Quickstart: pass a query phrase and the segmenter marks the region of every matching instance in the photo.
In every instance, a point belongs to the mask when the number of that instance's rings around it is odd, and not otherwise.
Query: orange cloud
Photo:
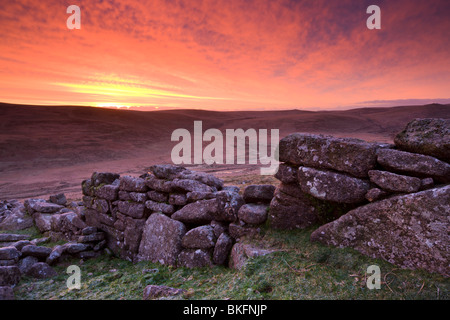
[[[368,30],[365,26],[368,1],[297,1],[291,0],[269,1],[230,0],[226,1],[178,1],[172,0],[132,1],[76,1],[81,9],[81,30],[67,30],[66,25],[66,5],[58,1],[45,0],[39,1],[19,0],[5,3],[0,14],[0,38],[0,101],[26,103],[137,106],[218,109],[216,110],[295,108],[315,109],[354,105],[364,101],[384,100],[448,98],[449,73],[445,66],[450,65],[449,47],[450,29],[448,1],[376,1],[382,12],[382,30]]]

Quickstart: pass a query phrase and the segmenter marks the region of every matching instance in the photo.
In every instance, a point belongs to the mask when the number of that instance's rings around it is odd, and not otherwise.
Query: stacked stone
[[[39,245],[50,240],[49,238],[40,238],[29,241],[29,235],[17,234],[0,234],[0,300],[5,299],[9,300],[14,298],[12,288],[19,283],[22,276],[25,275],[38,279],[50,278],[57,275],[56,271],[50,266],[64,259],[76,257],[76,258],[87,259],[99,255],[102,244],[97,244],[93,247],[93,243],[83,243],[69,242],[62,245],[58,245],[53,248]],[[84,233],[90,230],[83,229]]]
[[[275,177],[281,181],[271,205],[271,225],[275,228],[285,229],[296,228],[304,228],[317,223],[321,224],[332,221],[350,210],[373,201],[381,200],[393,195],[413,193],[431,188],[437,183],[448,183],[450,179],[450,168],[449,164],[430,155],[409,152],[404,150],[418,151],[418,143],[424,150],[430,150],[430,154],[440,155],[444,154],[442,150],[430,146],[439,145],[444,149],[449,147],[449,134],[428,129],[427,136],[438,135],[439,141],[434,139],[425,144],[424,139],[415,138],[413,147],[405,141],[405,137],[411,140],[411,136],[423,127],[423,123],[435,125],[439,122],[438,128],[444,128],[446,120],[422,119],[411,123],[395,140],[395,145],[371,143],[356,139],[330,137],[319,135],[295,133],[281,139],[279,147],[281,164]],[[441,140],[447,140],[446,144]]]
[[[41,233],[49,235],[53,241],[63,240],[76,241],[81,234],[82,229],[87,227],[85,220],[83,203],[74,202],[68,203],[65,196],[62,192],[61,194],[52,195],[48,200],[40,199],[31,199],[25,200],[24,205],[27,214],[32,217],[34,223]]]
[[[383,259],[405,268],[420,268],[449,275],[450,271],[448,265],[450,244],[447,232],[449,228],[450,164],[450,119],[418,119],[411,122],[394,140],[395,145],[369,143],[354,139],[346,139],[299,133],[291,134],[280,141],[280,159],[282,163],[276,176],[281,182],[271,203],[270,215],[271,225],[276,228],[303,228],[316,223],[325,224],[311,234],[311,240],[342,247],[352,247],[367,255]],[[340,217],[332,214],[334,208],[341,208]],[[329,221],[320,221],[324,214]]]
[[[226,264],[233,243],[247,231],[254,232],[255,226],[265,221],[270,194],[257,195],[254,201],[259,203],[249,207],[241,213],[242,219],[238,218],[240,208],[246,203],[235,186],[224,187],[223,181],[209,174],[192,171],[180,166],[170,165],[153,165],[149,172],[139,177],[121,176],[111,173],[94,173],[90,179],[83,181],[82,186],[86,208],[85,214],[87,223],[98,228],[106,233],[107,246],[118,256],[132,261],[147,260],[175,266],[198,267]]]
[[[28,214],[27,216],[26,210],[23,204],[17,200],[4,200],[0,202],[0,230],[21,230],[29,228],[33,225],[33,220]]]
[[[279,144],[280,162],[279,170],[275,176],[281,183],[275,192],[275,196],[271,203],[270,212],[270,222],[272,227],[279,229],[305,228],[317,223],[322,224],[335,219],[349,210],[366,202],[366,194],[371,188],[368,172],[377,168],[377,151],[385,149],[391,146],[385,144],[369,143],[358,139],[340,138],[310,134],[294,133],[282,139]]]

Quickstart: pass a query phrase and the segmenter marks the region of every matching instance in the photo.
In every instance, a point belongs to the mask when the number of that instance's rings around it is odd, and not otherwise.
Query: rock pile
[[[23,204],[17,200],[12,200],[10,201],[4,200],[0,202],[0,230],[21,230],[29,228],[33,225],[33,220],[26,212],[25,208]]]
[[[57,275],[55,271],[51,266],[63,260],[75,257],[85,260],[99,255],[104,243],[96,241],[90,241],[89,235],[97,234],[95,228],[91,227],[87,227],[82,230],[81,240],[87,240],[80,242],[68,242],[62,245],[58,245],[53,248],[39,245],[49,241],[50,237],[28,240],[31,236],[20,234],[0,234],[0,299],[7,299],[9,300],[14,298],[12,288],[19,283],[20,279],[24,275],[39,279],[50,278]]]
[[[239,193],[239,188],[232,186],[224,186],[223,181],[209,174],[192,171],[180,166],[170,165],[155,165],[150,168],[150,172],[138,177],[122,176],[112,173],[95,173],[82,183],[83,201],[86,207],[85,214],[87,224],[105,232],[108,247],[119,257],[133,261],[147,260],[175,266],[198,267],[226,264],[234,242],[242,236],[258,233],[258,226],[266,221],[268,205],[273,196],[274,187],[269,185],[251,186],[247,187],[242,197]]]
[[[324,225],[312,234],[311,240],[342,247],[352,247],[367,255],[382,258],[397,265],[408,268],[420,268],[449,275],[450,271],[448,263],[450,243],[448,236],[450,205],[450,166],[447,162],[450,155],[450,120],[436,119],[421,119],[411,122],[395,139],[395,145],[369,143],[361,140],[329,137],[318,135],[295,133],[281,139],[279,147],[281,164],[276,177],[281,181],[270,206],[270,222],[273,227],[282,229],[303,228],[319,223]]]

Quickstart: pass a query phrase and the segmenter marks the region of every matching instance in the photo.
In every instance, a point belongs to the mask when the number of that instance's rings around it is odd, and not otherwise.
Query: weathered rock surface
[[[14,242],[22,240],[26,240],[30,238],[30,235],[24,234],[15,234],[4,233],[0,234],[0,242]]]
[[[366,193],[365,198],[369,201],[371,202],[376,201],[388,195],[389,195],[389,193],[385,191],[378,188],[372,188]]]
[[[280,163],[279,166],[277,173],[273,176],[277,179],[286,184],[291,184],[296,183],[298,182],[297,177],[297,172],[298,168],[296,166],[292,166],[284,163]]]
[[[303,229],[315,224],[318,220],[315,207],[311,203],[304,193],[300,193],[295,197],[284,192],[283,193],[278,187],[275,192],[275,195],[270,204],[269,219],[270,226],[275,229],[282,229],[286,230],[293,229]]]
[[[204,224],[208,223],[214,219],[213,213],[217,212],[217,203],[216,199],[210,199],[208,200],[201,200],[188,204],[179,210],[172,214],[171,218],[185,223],[200,224]]]
[[[15,247],[11,246],[7,247],[0,248],[0,260],[16,260],[21,256],[21,252],[16,249]]]
[[[231,237],[235,239],[245,238],[243,237],[251,238],[256,236],[260,233],[261,229],[256,226],[247,224],[241,221],[237,222],[234,222],[230,223],[228,227],[228,231]]]
[[[224,233],[221,233],[217,240],[213,253],[213,263],[219,265],[224,264],[228,258],[231,249],[233,245],[233,241],[232,239],[227,233],[223,232]]]
[[[275,187],[276,186],[270,185],[250,185],[245,188],[243,196],[245,202],[248,203],[256,203],[261,202],[266,203],[270,203],[274,195]]]
[[[206,184],[203,183],[196,180],[186,179],[181,179],[177,178],[173,180],[172,181],[172,187],[174,190],[178,190],[181,192],[191,192],[195,191],[200,192],[214,192],[215,190],[211,187]]]
[[[23,247],[21,251],[23,256],[31,256],[36,257],[36,258],[45,260],[50,254],[52,252],[52,248],[40,246],[31,245],[27,245]]]
[[[206,249],[211,248],[215,246],[216,238],[214,234],[213,228],[209,225],[205,225],[203,226],[197,227],[190,230],[186,233],[182,239],[182,246],[185,248],[195,248]]]
[[[369,176],[371,182],[377,185],[384,190],[391,192],[401,192],[408,193],[417,192],[421,186],[421,181],[419,178],[406,176],[393,173],[386,171],[372,170],[368,172]]]
[[[119,187],[119,183],[114,183],[116,184],[111,184],[103,185],[99,187],[95,190],[95,196],[106,200],[113,201],[118,199]]]
[[[174,179],[178,177],[181,172],[186,171],[190,171],[185,168],[184,167],[170,164],[160,164],[158,165],[154,165],[150,167],[150,171],[159,179]]]
[[[120,178],[120,175],[118,174],[106,172],[94,172],[91,177],[90,182],[87,183],[90,185],[96,187],[100,186],[102,184],[112,184],[115,180]]]
[[[311,240],[334,246],[354,248],[364,254],[376,258],[381,258],[389,262],[404,268],[415,269],[419,268],[446,275],[450,275],[450,268],[448,263],[450,259],[450,240],[448,236],[449,224],[448,215],[450,211],[450,185],[442,187],[400,196],[393,197],[366,205],[351,211],[334,221],[322,226],[312,233]]]
[[[338,138],[312,134],[300,133],[295,133],[289,135],[281,140],[279,146],[279,157],[280,161],[292,164],[317,168],[327,169],[331,169],[348,173],[356,177],[362,178],[367,177],[368,170],[374,169],[376,164],[376,150],[388,146],[379,144],[369,143],[358,139],[344,138]]]
[[[125,201],[119,201],[118,204],[118,211],[125,215],[129,216],[133,218],[139,219],[143,218],[146,214],[147,213],[145,204],[140,203],[136,203]]]
[[[20,269],[16,266],[0,266],[0,287],[3,286],[14,286],[18,284],[20,280],[21,276]]]
[[[13,289],[12,287],[6,286],[0,286],[0,300],[15,300]]]
[[[302,191],[319,199],[341,203],[357,203],[365,201],[365,195],[371,186],[367,181],[349,176],[345,174],[305,167],[299,167],[298,174],[298,180]]]
[[[394,140],[395,145],[400,149],[405,151],[429,155],[450,163],[450,119],[416,119],[407,124],[405,129],[396,136]]]
[[[241,195],[239,193],[232,191],[220,191],[216,193],[217,205],[217,210],[213,211],[212,215],[215,221],[223,221],[232,222],[236,220],[238,212],[240,208],[245,202]]]
[[[186,228],[183,223],[172,219],[163,214],[157,213],[153,213],[147,220],[142,235],[142,239],[140,243],[138,259],[141,260],[148,260],[153,262],[157,262],[168,265],[176,265],[177,258],[182,249],[181,243],[182,239],[186,232]]]
[[[173,213],[174,213],[175,209],[173,205],[171,204],[162,203],[153,201],[151,200],[149,200],[145,202],[145,207],[153,212],[161,212],[169,216]]]
[[[39,260],[35,257],[31,256],[27,256],[19,261],[18,266],[21,273],[22,274],[26,274],[31,268],[35,263],[39,262]]]
[[[252,224],[256,225],[265,223],[267,219],[268,206],[264,204],[259,204],[247,203],[240,207],[240,208],[238,212],[238,216],[240,220],[246,222],[244,223]]]
[[[213,265],[211,254],[210,250],[204,249],[185,249],[179,254],[178,261],[178,266],[190,268],[212,267]]]
[[[24,205],[16,200],[8,201],[0,201],[0,230],[22,230],[31,227],[33,224],[33,220],[26,212]]]
[[[58,193],[60,194],[52,195],[49,198],[49,202],[64,206],[67,204],[67,200],[65,194],[63,193]]]
[[[146,182],[144,179],[130,176],[121,176],[120,179],[119,190],[127,191],[132,192],[147,192],[148,188],[147,187]]]
[[[424,155],[391,149],[380,149],[377,153],[377,161],[384,167],[389,170],[396,172],[408,174],[421,177],[431,177],[438,181],[445,183],[450,182],[450,164],[439,160],[433,157]]]
[[[57,275],[57,272],[45,262],[38,262],[34,264],[33,264],[27,272],[27,275],[38,279],[42,279],[51,278]]]

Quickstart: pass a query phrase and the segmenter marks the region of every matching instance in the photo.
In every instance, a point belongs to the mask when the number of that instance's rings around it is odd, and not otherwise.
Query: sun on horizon
[[[66,4],[46,0],[40,1],[21,0],[4,3],[0,15],[2,21],[0,51],[0,100],[10,103],[48,105],[79,105],[111,108],[155,110],[160,109],[254,110],[284,110],[289,109],[324,110],[450,102],[448,91],[450,80],[449,66],[450,2],[442,0],[428,2],[404,0],[378,3],[381,10],[381,29],[371,30],[366,27],[368,1],[345,0],[338,3],[327,1],[248,1],[240,0],[192,2],[143,1],[78,1],[81,29],[69,29],[66,23],[69,17]]]

